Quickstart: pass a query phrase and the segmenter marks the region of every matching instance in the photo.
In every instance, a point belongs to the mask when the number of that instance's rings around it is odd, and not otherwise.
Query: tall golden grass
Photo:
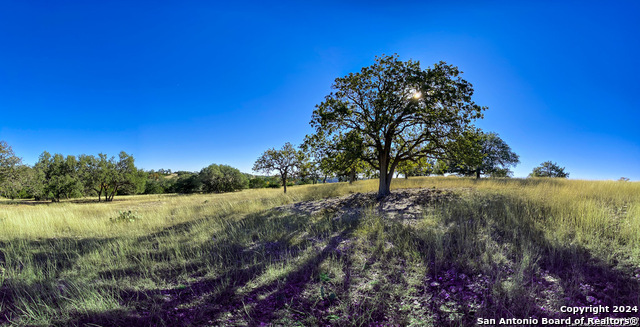
[[[0,240],[9,240],[18,238],[93,237],[111,237],[139,235],[200,218],[226,217],[232,214],[248,214],[299,201],[324,198],[358,192],[374,192],[377,188],[377,180],[356,181],[353,185],[345,183],[293,186],[286,195],[280,189],[254,189],[231,193],[190,195],[141,195],[116,197],[115,201],[98,203],[93,199],[69,200],[58,203],[38,203],[30,201],[0,200]],[[554,216],[547,220],[563,231],[576,227],[586,233],[599,234],[617,232],[619,237],[636,241],[640,241],[640,182],[567,180],[561,179],[474,179],[450,177],[422,177],[424,178],[394,179],[391,189],[431,187],[459,189],[468,188],[495,193],[521,196],[552,211]],[[136,224],[112,224],[110,218],[116,218],[122,211],[131,211],[138,219]]]
[[[551,179],[476,179],[445,177],[394,179],[391,189],[412,188],[451,189],[460,196],[452,201],[436,204],[411,226],[386,218],[370,209],[356,219],[289,214],[269,209],[286,204],[377,190],[377,180],[290,187],[285,195],[281,189],[261,189],[222,194],[121,196],[107,203],[85,198],[57,203],[0,200],[0,297],[0,324],[6,322],[18,325],[76,325],[91,324],[124,325],[167,324],[183,321],[172,312],[195,314],[189,319],[207,319],[207,313],[216,317],[213,326],[229,317],[230,325],[255,325],[262,321],[258,311],[268,309],[273,289],[279,289],[277,296],[290,300],[286,287],[302,287],[297,308],[283,309],[275,324],[290,325],[302,319],[302,325],[370,325],[378,321],[374,316],[397,313],[392,323],[437,326],[443,323],[464,324],[473,313],[464,308],[473,307],[477,315],[528,314],[539,311],[542,301],[546,307],[586,303],[585,295],[603,299],[618,299],[617,305],[640,303],[639,284],[634,279],[636,266],[640,273],[640,183]],[[475,275],[473,285],[485,285],[486,293],[473,293],[473,302],[452,301],[421,293],[434,278],[453,268]],[[428,296],[442,304],[429,310],[405,303],[432,303]],[[585,294],[581,288],[611,284],[616,286]],[[308,309],[320,301],[333,303],[321,312]],[[218,307],[216,303],[229,298],[229,307]],[[198,296],[189,297],[181,291],[187,287]],[[542,277],[546,284],[531,284]],[[286,286],[293,279],[304,283]],[[493,305],[479,302],[490,297]],[[401,278],[398,283],[387,280]]]

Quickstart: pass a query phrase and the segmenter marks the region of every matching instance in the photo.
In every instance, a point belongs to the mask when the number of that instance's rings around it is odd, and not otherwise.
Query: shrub
[[[126,211],[120,211],[118,215],[114,218],[110,218],[111,223],[123,223],[121,222],[129,223],[134,222],[140,218],[137,213],[138,212],[133,212],[130,210]]]
[[[219,165],[213,164],[202,169],[198,176],[202,186],[202,191],[206,193],[217,193],[237,191],[249,187],[249,179],[237,169],[227,165]]]
[[[144,194],[160,194],[165,193],[165,189],[164,184],[166,184],[164,180],[148,180],[145,186]]]
[[[281,187],[280,183],[270,183],[266,186],[269,188],[279,188]]]
[[[256,177],[249,180],[249,187],[252,188],[263,188],[267,187],[268,183],[264,179],[259,177]]]
[[[200,179],[198,174],[190,173],[184,173],[178,175],[176,182],[172,185],[170,189],[172,193],[180,193],[184,194],[200,192],[202,188],[202,183]]]

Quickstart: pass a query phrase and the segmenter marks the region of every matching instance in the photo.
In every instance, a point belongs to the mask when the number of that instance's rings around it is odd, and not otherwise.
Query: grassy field
[[[431,200],[420,217],[409,222],[384,216],[372,205],[357,215],[340,215],[329,209],[313,215],[274,208],[300,201],[315,200],[377,190],[377,181],[291,187],[286,195],[276,189],[247,190],[235,193],[207,195],[165,195],[118,197],[112,203],[98,203],[91,199],[52,203],[0,200],[0,324],[39,326],[57,325],[102,326],[314,326],[318,325],[353,326],[473,326],[478,318],[561,318],[570,316],[559,311],[562,306],[629,306],[629,313],[588,313],[571,317],[639,317],[633,308],[640,305],[640,183],[533,179],[478,180],[457,178],[416,178],[394,180],[392,187],[449,190],[448,196]]]

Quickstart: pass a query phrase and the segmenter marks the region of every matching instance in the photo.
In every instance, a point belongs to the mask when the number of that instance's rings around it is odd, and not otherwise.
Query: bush
[[[109,218],[112,223],[123,223],[121,222],[129,223],[134,222],[140,218],[136,212],[133,212],[130,210],[126,211],[120,211],[117,217],[113,218]]]
[[[258,177],[256,177],[249,180],[249,187],[252,188],[263,188],[267,187],[268,184],[267,181],[262,178]]]
[[[160,179],[156,180],[147,180],[145,187],[144,194],[160,194],[164,193],[169,192],[173,184],[171,180],[161,177]]]
[[[188,173],[182,173],[184,174],[179,174],[177,179],[170,189],[171,193],[180,193],[184,194],[200,192],[202,188],[202,183],[200,179],[198,174]]]
[[[227,165],[219,165],[213,164],[202,169],[198,176],[202,186],[202,191],[206,193],[217,193],[237,191],[249,187],[249,179],[237,169]]]
[[[266,186],[269,188],[279,188],[281,187],[280,183],[270,183]]]

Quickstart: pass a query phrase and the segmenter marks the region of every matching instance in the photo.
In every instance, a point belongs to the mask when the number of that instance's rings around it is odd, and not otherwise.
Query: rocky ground
[[[412,220],[420,218],[430,205],[457,197],[460,192],[465,190],[458,189],[455,191],[447,189],[423,188],[421,189],[400,189],[394,190],[390,195],[379,201],[377,199],[377,193],[373,192],[352,194],[345,196],[314,201],[305,201],[275,208],[278,210],[312,215],[319,214],[330,214],[336,217],[355,216],[359,215],[367,210],[371,210],[375,213],[385,216],[388,219],[401,219],[406,223],[410,224]]]

